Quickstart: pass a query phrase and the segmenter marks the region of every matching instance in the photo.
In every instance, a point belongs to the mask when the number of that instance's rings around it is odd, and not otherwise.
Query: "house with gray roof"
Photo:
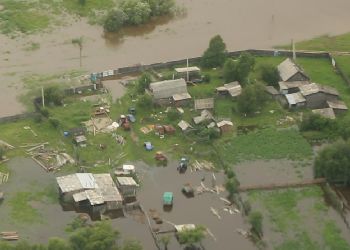
[[[305,97],[306,101],[306,106],[309,108],[313,109],[317,109],[326,108],[327,106],[327,101],[335,101],[339,99],[339,94],[336,89],[335,89],[331,87],[322,85],[316,83],[312,83],[310,84],[304,85],[299,87],[301,94]]]
[[[292,81],[307,81],[310,79],[309,78],[299,66],[289,58],[287,58],[281,63],[277,66],[278,71],[280,76],[280,79],[285,82]]]
[[[327,101],[327,105],[328,107],[333,109],[334,113],[337,115],[341,114],[345,112],[347,112],[348,108],[344,102],[339,100],[334,100],[332,101]]]
[[[277,84],[279,84],[279,89],[281,94],[290,94],[294,93],[299,92],[299,87],[305,85],[310,84],[310,82],[308,81],[291,81],[289,82],[281,81]]]

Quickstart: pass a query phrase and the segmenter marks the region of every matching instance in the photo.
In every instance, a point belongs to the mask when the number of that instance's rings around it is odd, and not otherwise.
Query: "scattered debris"
[[[238,233],[245,237],[246,238],[250,237],[251,235],[251,233],[242,229],[238,228],[237,230],[236,228],[237,233]]]
[[[210,207],[211,212],[221,220],[221,216],[219,214],[217,210],[212,207]]]
[[[120,135],[116,134],[113,134],[113,135],[115,138],[118,144],[125,145],[126,142],[124,137]]]
[[[13,240],[18,240],[19,238],[19,237],[18,233],[13,231],[14,232],[8,231],[10,232],[0,232],[1,238],[4,240],[12,241]]]
[[[15,147],[2,140],[0,140],[0,145],[6,148],[7,149],[14,149]]]
[[[30,128],[32,127],[26,126],[22,128],[26,129],[24,130],[30,130],[35,137],[39,136]]]
[[[215,169],[214,164],[212,162],[206,161],[204,160],[200,162],[197,160],[193,163],[192,163],[191,167],[192,171],[196,171],[204,169],[210,171],[214,169]]]
[[[9,173],[4,173],[0,172],[0,184],[6,183],[7,182],[9,177]]]

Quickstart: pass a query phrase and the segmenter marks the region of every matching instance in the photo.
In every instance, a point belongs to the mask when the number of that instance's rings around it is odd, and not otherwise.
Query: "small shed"
[[[79,136],[75,136],[74,139],[75,144],[81,147],[86,147],[87,138],[83,135],[77,135]]]
[[[187,67],[179,68],[175,68],[175,74],[176,78],[182,78],[187,79],[187,74],[189,78],[188,80],[192,80],[192,79],[200,77],[200,68],[194,66],[192,67]]]
[[[191,96],[188,92],[183,92],[185,93],[175,94],[172,96],[172,100],[174,104],[176,107],[183,106],[187,104],[188,104],[192,97]]]
[[[331,119],[335,119],[336,117],[334,112],[332,108],[326,108],[322,109],[315,109],[311,111],[315,114],[318,114],[323,117],[326,118]]]
[[[136,182],[132,177],[118,177],[116,178],[117,182],[117,186],[124,198],[127,197],[134,197],[136,196],[136,192],[139,185]]]
[[[336,115],[341,114],[347,111],[348,109],[348,108],[344,102],[339,100],[335,100],[333,101],[327,101],[327,103],[328,107],[333,109],[333,110]]]
[[[212,109],[214,109],[214,98],[206,98],[204,99],[195,99],[194,104],[195,110]]]
[[[185,131],[189,129],[190,128],[192,128],[192,126],[187,122],[183,120],[181,120],[178,124],[178,126],[182,129],[180,130]]]
[[[223,134],[224,133],[231,132],[233,129],[233,124],[232,122],[227,120],[222,120],[224,121],[221,121],[217,123],[217,127],[219,128],[221,133]]]
[[[299,66],[289,58],[287,58],[281,63],[277,66],[277,67],[280,77],[281,80],[286,82],[289,81],[307,81],[310,79],[309,78]]]
[[[240,95],[242,91],[242,88],[239,82],[237,81],[229,83],[228,83],[223,86],[217,87],[216,90],[218,94],[223,95],[228,95],[234,98]]]
[[[159,104],[170,104],[175,101],[180,101],[184,98],[189,99],[187,98],[191,98],[188,95],[187,85],[184,79],[180,78],[182,79],[168,80],[151,83],[150,86],[150,90],[154,100],[156,102]]]
[[[299,92],[296,93],[288,94],[285,95],[286,101],[287,99],[288,107],[291,108],[295,108],[304,107],[306,104],[306,100],[303,95]]]

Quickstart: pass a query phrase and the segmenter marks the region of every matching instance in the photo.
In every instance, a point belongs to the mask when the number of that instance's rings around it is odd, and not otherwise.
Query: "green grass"
[[[350,79],[350,56],[348,56],[342,55],[344,56],[338,55],[340,56],[335,56],[335,58],[336,62],[346,76]]]
[[[316,186],[298,189],[291,189],[271,191],[255,191],[248,194],[249,199],[253,206],[263,210],[264,212],[264,224],[268,225],[274,232],[281,235],[283,242],[275,242],[272,240],[268,242],[272,244],[274,249],[282,250],[303,249],[350,249],[349,244],[342,238],[341,233],[333,220],[328,217],[328,208],[324,201],[322,188]],[[311,221],[317,225],[308,225],[305,221]],[[309,200],[307,203],[302,202]]]
[[[350,52],[350,33],[340,35],[336,36],[330,36],[326,35],[314,38],[314,39],[298,42],[295,46],[297,50],[304,50],[325,51],[339,51]],[[291,47],[290,45],[286,45],[284,46],[278,46],[276,47],[281,48],[290,49]]]
[[[9,203],[11,210],[10,214],[11,218],[14,222],[22,224],[41,223],[43,222],[41,216],[40,211],[34,208],[30,203],[34,201],[38,202],[51,203],[58,203],[57,191],[55,186],[41,187],[42,191],[38,191],[39,186],[36,184],[30,187],[31,191],[25,191],[17,192],[14,196],[10,198]]]
[[[294,159],[302,159],[310,157],[312,153],[311,147],[308,143],[296,130],[290,129],[277,130],[272,128],[265,129],[232,138],[228,138],[223,142],[218,143],[218,148],[221,153],[221,157],[226,161],[232,163],[236,163],[240,161],[260,159],[281,159],[285,158]]]

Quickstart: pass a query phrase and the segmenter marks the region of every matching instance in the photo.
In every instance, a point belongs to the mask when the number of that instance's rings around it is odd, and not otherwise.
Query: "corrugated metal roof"
[[[323,117],[330,119],[335,119],[336,117],[333,109],[331,108],[325,108],[323,109],[316,109],[312,110],[313,113],[321,115]]]
[[[138,186],[138,185],[135,180],[131,177],[117,177],[117,181],[120,185],[133,186]]]
[[[322,85],[316,83],[312,83],[310,84],[304,85],[299,87],[301,93],[305,96],[311,95],[319,92],[329,94],[338,96],[339,94],[336,89],[335,89],[331,87]]]
[[[175,93],[172,97],[174,101],[179,101],[184,100],[191,99],[191,95],[190,94],[186,92],[187,93],[176,94]]]
[[[57,182],[62,192],[62,193],[66,193],[76,191],[82,190],[84,189],[78,178],[76,174],[72,174],[70,175],[63,176],[59,177],[56,177]]]
[[[197,99],[194,101],[194,105],[196,110],[209,109],[213,109],[214,107],[214,98],[207,98],[205,99]]]
[[[329,107],[330,108],[335,109],[348,110],[348,108],[344,102],[339,100],[337,101],[327,101],[327,103]]]
[[[302,70],[289,58],[287,58],[281,63],[277,66],[280,76],[283,81],[287,81],[293,76],[297,73],[299,72],[306,76]]]
[[[200,71],[200,68],[199,68],[195,66],[194,67],[190,67],[186,68],[188,67],[180,68],[175,68],[175,70],[177,73],[181,73],[192,72]]]
[[[241,85],[237,85],[239,86],[236,86],[232,88],[228,89],[230,90],[228,91],[231,97],[236,97],[240,95],[242,91],[242,89]]]
[[[287,94],[285,96],[289,104],[292,105],[299,103],[305,102],[306,100],[303,95],[299,92],[295,93],[289,94]]]
[[[183,120],[181,120],[178,124],[178,125],[182,130],[183,131],[184,131],[191,127],[191,125],[187,122]]]
[[[295,81],[287,82],[281,81],[280,83],[279,81],[279,86],[280,90],[287,90],[293,88],[297,88],[304,85],[310,84],[310,82],[308,81]]]
[[[98,187],[98,186],[93,175],[94,174],[88,173],[76,173],[76,175],[80,183],[84,190],[85,189],[93,189]]]
[[[233,123],[230,121],[225,120],[218,122],[217,125],[219,128],[226,125],[233,126]]]
[[[171,80],[167,80],[159,82],[152,83],[150,84],[150,88],[152,92],[155,99],[158,99],[169,98],[176,94],[188,93],[187,92],[187,85],[184,79],[180,78],[182,79]]]
[[[73,194],[73,198],[75,202],[79,202],[85,200],[89,199],[88,198],[87,195],[85,191],[84,191],[77,193]]]

